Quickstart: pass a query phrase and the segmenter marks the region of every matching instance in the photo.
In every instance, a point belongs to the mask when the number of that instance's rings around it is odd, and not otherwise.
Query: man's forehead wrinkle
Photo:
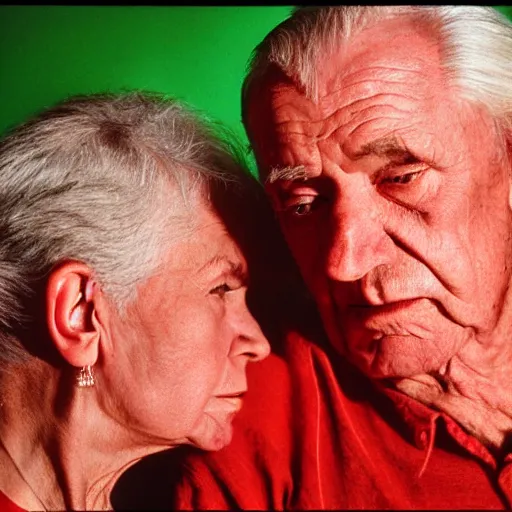
[[[373,64],[366,67],[365,69],[371,71],[382,71],[382,76],[389,77],[391,71],[399,72],[420,74],[424,74],[423,65],[421,61],[416,62],[410,64],[412,65],[408,67],[401,67],[395,64],[384,65],[382,64]]]
[[[380,90],[384,85],[388,84],[399,90],[411,90],[411,83],[417,84],[423,88],[428,88],[432,81],[432,75],[439,76],[441,69],[437,62],[425,59],[423,44],[419,48],[419,53],[403,51],[392,53],[392,57],[381,51],[375,51],[364,43],[364,49],[357,51],[349,56],[341,54],[328,61],[324,61],[318,78],[319,86],[319,101],[333,93],[337,89],[346,89],[342,94],[350,93],[352,88],[367,88],[371,90]],[[414,43],[413,50],[418,47]]]
[[[387,118],[391,132],[398,121],[404,117],[412,115],[415,110],[415,105],[411,102],[404,102],[401,109],[395,102],[389,100],[399,95],[390,95],[383,93],[372,97],[370,96],[358,99],[347,105],[343,105],[332,117],[335,121],[325,124],[321,134],[319,134],[315,140],[320,141],[335,136],[336,132],[342,132],[345,139],[349,139],[355,132],[366,126],[370,125],[376,121],[382,124]]]
[[[275,130],[279,133],[294,135],[301,135],[314,136],[318,126],[327,121],[332,117],[336,115],[337,110],[324,116],[324,111],[318,108],[318,106],[311,104],[301,104],[299,107],[289,102],[278,106],[274,106],[274,123]]]
[[[345,136],[345,140],[343,147],[347,149],[351,155],[359,149],[359,148],[353,146],[355,137],[357,137],[356,132],[360,132],[361,130],[365,130],[365,135],[366,137],[367,128],[371,127],[373,132],[377,132],[377,128],[371,126],[378,122],[378,131],[388,134],[392,133],[396,133],[397,127],[397,123],[401,120],[395,116],[387,115],[374,115],[374,116],[366,118],[361,121],[346,127]],[[403,126],[399,126],[400,130],[404,128]],[[387,134],[382,137],[388,136]]]
[[[381,92],[382,85],[389,85],[393,87],[388,92],[394,92],[401,89],[411,89],[411,82],[424,83],[425,87],[428,87],[428,76],[425,76],[424,71],[411,70],[407,72],[402,71],[394,76],[390,76],[390,72],[384,73],[380,76],[373,73],[369,73],[370,68],[364,68],[350,75],[340,76],[335,79],[339,86],[331,91],[326,91],[325,97],[329,97],[335,94],[345,94],[353,89],[358,90],[366,91],[371,94],[375,91],[375,93]]]
[[[376,82],[370,78],[355,83],[347,84],[325,97],[324,103],[332,103],[341,107],[339,108],[348,108],[358,103],[358,102],[380,97],[382,96],[397,97],[403,98],[409,101],[416,101],[418,98],[407,93],[407,89],[403,85],[403,81],[379,81],[378,84],[383,84],[392,86],[389,90],[375,87]],[[344,102],[342,98],[346,98]]]
[[[410,88],[411,82],[418,83],[422,83],[428,88],[430,76],[421,65],[422,61],[417,59],[408,67],[404,67],[393,65],[388,66],[379,64],[363,66],[346,70],[330,78],[319,80],[323,85],[323,92],[318,102],[322,102],[323,98],[330,96],[338,91],[343,91],[343,93],[352,88],[368,88],[371,90],[378,89],[381,84],[388,84],[394,87],[399,86],[406,88]]]
[[[317,104],[310,101],[301,101],[299,106],[289,101],[272,103],[274,129],[280,134],[295,135],[306,135],[310,137],[319,136],[319,131],[330,132],[327,126],[338,122],[340,117],[346,117],[345,110],[356,106],[360,102],[389,98],[402,98],[408,104],[418,100],[405,92],[410,90],[404,81],[384,80],[378,81],[377,85],[373,78],[369,77],[355,82],[341,84],[336,90],[332,90],[321,98]],[[385,84],[391,86],[388,91],[382,88]],[[394,101],[393,109],[400,110]],[[329,135],[320,135],[321,139]],[[298,96],[299,100],[305,98]]]

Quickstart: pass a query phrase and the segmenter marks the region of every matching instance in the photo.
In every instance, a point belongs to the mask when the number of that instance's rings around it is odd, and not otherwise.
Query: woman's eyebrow
[[[245,265],[243,265],[241,261],[234,261],[227,256],[223,255],[215,255],[202,266],[201,271],[205,271],[214,268],[225,269],[227,273],[243,281],[247,281],[248,277],[248,273]]]

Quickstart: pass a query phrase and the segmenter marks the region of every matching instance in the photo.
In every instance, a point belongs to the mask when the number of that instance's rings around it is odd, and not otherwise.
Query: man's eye
[[[319,196],[293,196],[290,198],[283,200],[277,209],[282,212],[293,217],[305,217],[313,213],[317,208],[321,200]]]
[[[312,203],[301,203],[291,207],[291,211],[294,215],[299,216],[305,216],[312,212]]]
[[[226,283],[222,284],[217,286],[210,290],[210,294],[218,295],[218,296],[222,297],[227,293],[233,289]]]
[[[421,209],[429,200],[435,196],[439,183],[439,175],[428,167],[423,167],[398,174],[383,176],[379,179],[376,184],[380,192],[385,196],[395,202],[409,208]]]
[[[383,184],[407,184],[413,181],[419,177],[423,171],[418,171],[395,176],[389,177],[384,178],[381,182]]]

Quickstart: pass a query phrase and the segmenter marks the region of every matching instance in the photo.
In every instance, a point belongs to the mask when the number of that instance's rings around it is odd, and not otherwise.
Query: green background
[[[189,103],[228,125],[247,143],[240,120],[240,88],[248,58],[253,48],[269,30],[289,15],[292,6],[175,7],[171,6],[0,6],[0,96],[2,104],[0,119],[0,133],[21,122],[34,113],[70,95],[76,94],[133,89],[146,89],[168,93]],[[511,18],[512,7],[497,7]]]

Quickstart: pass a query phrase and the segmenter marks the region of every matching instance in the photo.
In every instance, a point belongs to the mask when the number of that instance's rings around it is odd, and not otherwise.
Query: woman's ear
[[[92,278],[92,271],[85,263],[70,261],[57,266],[51,273],[47,282],[46,297],[46,316],[47,324],[51,338],[57,349],[64,359],[73,366],[78,367],[95,364],[98,356],[99,348],[100,332],[96,309],[98,302],[96,295],[99,291]]]

